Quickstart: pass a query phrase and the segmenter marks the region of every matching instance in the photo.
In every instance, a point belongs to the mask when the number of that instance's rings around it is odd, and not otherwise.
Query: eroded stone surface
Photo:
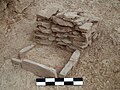
[[[75,67],[75,65],[79,59],[80,55],[80,51],[78,50],[76,50],[72,55],[69,60],[68,62],[62,70],[61,69],[60,76],[64,76],[65,77],[72,68],[74,65]]]
[[[52,31],[55,32],[63,32],[63,33],[72,31],[73,30],[69,27],[65,27],[54,25],[52,25]]]
[[[49,19],[52,15],[56,14],[59,9],[57,8],[59,7],[53,7],[55,6],[51,7],[50,7],[46,9],[42,10],[39,12],[39,16],[41,16],[41,17]]]
[[[47,33],[48,34],[52,33],[51,30],[52,29],[41,27],[43,26],[38,26],[39,31],[41,31],[43,33]]]
[[[22,60],[15,58],[11,58],[12,63],[16,65],[20,65],[21,67],[22,61]]]
[[[91,30],[93,23],[87,23],[83,24],[83,25],[78,27],[79,29],[77,30],[80,30],[82,32],[89,32]]]
[[[80,56],[80,51],[78,50],[76,50],[72,55],[70,58],[70,61],[78,61]]]
[[[65,18],[74,19],[79,17],[79,15],[76,15],[79,13],[75,12],[66,12],[64,15]]]
[[[54,23],[58,24],[62,26],[66,26],[73,27],[73,24],[70,22],[64,20],[60,18],[53,16],[52,18]]]
[[[57,75],[56,70],[50,67],[46,66],[42,64],[37,63],[27,59],[23,59],[22,64],[22,68],[33,73],[38,76],[45,77],[57,77]]]
[[[19,51],[19,58],[24,58],[26,52],[27,52],[32,49],[35,45],[32,45],[28,46],[24,48]]]

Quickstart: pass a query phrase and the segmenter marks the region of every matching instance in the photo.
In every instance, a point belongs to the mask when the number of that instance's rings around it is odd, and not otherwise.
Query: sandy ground
[[[17,14],[15,19],[16,21],[10,18],[5,18],[0,20],[0,90],[63,90],[116,90],[120,90],[120,35],[115,29],[119,27],[120,27],[120,1],[118,0],[34,0],[34,3],[30,5],[23,11],[25,12],[19,13]],[[10,58],[18,56],[17,55],[19,50],[28,45],[32,44],[31,38],[32,32],[35,28],[35,15],[38,11],[51,3],[57,3],[62,6],[66,9],[73,10],[82,10],[86,12],[87,13],[91,13],[101,18],[101,21],[98,27],[98,30],[100,34],[97,40],[89,47],[83,50],[81,50],[81,57],[76,67],[72,69],[72,70],[67,77],[84,77],[84,82],[85,82],[83,86],[57,86],[37,87],[35,84],[35,80],[37,76],[29,72],[24,70],[17,66],[13,66],[11,62]],[[38,53],[40,53],[40,56],[33,49],[33,53],[30,59],[38,57],[35,55],[38,55],[39,59],[41,58],[47,61],[41,61],[42,64],[42,62],[51,64],[51,59],[64,61],[64,60],[68,59],[71,54],[71,53],[54,47],[44,46],[39,46],[39,48],[43,51]],[[31,54],[29,52],[28,56],[30,56]],[[11,21],[13,20],[14,22]]]

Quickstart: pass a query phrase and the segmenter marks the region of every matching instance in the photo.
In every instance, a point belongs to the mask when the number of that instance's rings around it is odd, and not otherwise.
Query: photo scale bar
[[[37,86],[41,86],[54,85],[61,85],[59,86],[68,85],[79,85],[77,86],[82,85],[83,85],[83,78],[37,78],[36,80],[36,84]]]

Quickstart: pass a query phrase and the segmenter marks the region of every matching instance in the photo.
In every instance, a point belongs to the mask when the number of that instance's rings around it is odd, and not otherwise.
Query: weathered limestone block
[[[93,23],[86,23],[81,26],[78,26],[78,30],[82,32],[89,32],[91,30]]]
[[[55,6],[51,7],[50,7],[46,9],[42,10],[39,12],[39,16],[42,18],[47,18],[47,19],[51,18],[52,15],[56,14],[59,9],[57,8],[59,7],[53,7]]]
[[[38,76],[45,77],[53,77],[57,78],[57,74],[55,69],[44,65],[42,64],[37,63],[30,60],[24,59],[23,58],[22,64],[22,68],[33,73]]]
[[[56,38],[52,36],[51,35],[48,39],[51,41],[54,41]]]
[[[74,19],[80,17],[78,14],[77,16],[78,12],[67,12],[64,14],[64,18],[70,19]]]
[[[73,42],[73,46],[80,48],[87,47],[87,43],[86,45],[87,42],[74,41]]]
[[[60,38],[56,38],[56,41],[61,41],[61,39]]]
[[[63,27],[55,25],[52,25],[52,31],[55,32],[62,32],[63,33],[72,31],[73,30],[69,27]]]
[[[61,45],[62,45],[66,46],[67,44],[63,42],[60,41],[56,44]]]
[[[22,60],[15,58],[11,58],[11,61],[13,64],[21,66],[22,62]]]
[[[65,77],[72,68],[74,66],[76,66],[74,65],[78,62],[80,55],[80,51],[78,50],[76,50],[72,55],[69,60],[68,62],[62,70],[61,69],[60,76],[61,76]]]
[[[75,31],[73,31],[73,35],[76,35],[74,36],[81,34],[79,32]]]
[[[38,27],[39,25],[47,29],[50,29],[50,22],[40,21],[41,22],[37,22]]]
[[[74,41],[82,42],[86,42],[86,38],[85,37],[77,36],[78,37],[74,37],[73,40]]]
[[[70,22],[64,20],[55,16],[53,16],[52,19],[55,24],[58,24],[62,26],[66,26],[73,27],[73,24]]]
[[[47,28],[45,28],[41,26],[38,25],[37,27],[39,30],[40,31],[43,33],[50,34],[52,33],[51,29]]]
[[[88,19],[87,17],[80,17],[78,18],[73,21],[75,25],[81,25],[85,23]]]
[[[26,47],[25,47],[19,51],[19,58],[24,58],[25,57],[25,53],[32,49],[35,45],[31,45]]]
[[[72,55],[70,58],[70,61],[75,61],[75,62],[79,60],[80,55],[80,51],[78,50],[76,50]]]
[[[65,38],[69,35],[66,33],[58,33],[57,32],[56,37],[63,38]]]
[[[68,39],[62,39],[63,42],[67,44],[73,43]]]

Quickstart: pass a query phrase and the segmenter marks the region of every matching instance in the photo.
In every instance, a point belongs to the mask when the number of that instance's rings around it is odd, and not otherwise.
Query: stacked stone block
[[[65,11],[59,11],[59,9],[53,8],[50,8],[42,10],[41,11],[37,17],[37,28],[34,33],[34,41],[37,43],[45,45],[55,45],[59,46],[63,48],[70,49],[78,49],[85,48],[91,44],[94,38],[95,40],[97,36],[97,31],[96,29],[98,25],[99,18],[95,17],[90,17],[88,16],[83,12],[69,11],[71,12]]]

